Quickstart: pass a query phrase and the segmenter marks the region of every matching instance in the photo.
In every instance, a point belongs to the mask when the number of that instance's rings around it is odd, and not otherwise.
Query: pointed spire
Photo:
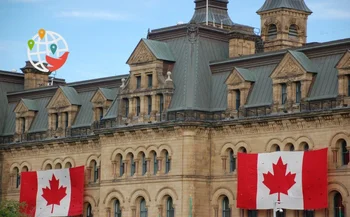
[[[271,10],[284,8],[297,10],[299,11],[303,11],[307,13],[311,14],[312,12],[307,6],[304,1],[305,0],[266,0],[264,4],[257,12],[259,14],[263,12]]]
[[[209,6],[209,11],[208,15],[209,23],[219,26],[222,24],[226,26],[230,26],[234,24],[228,14],[228,10],[227,6],[228,4],[228,0],[208,0]],[[195,8],[195,12],[190,22],[190,23],[194,23],[205,24],[206,22],[206,0],[195,0],[196,7]]]

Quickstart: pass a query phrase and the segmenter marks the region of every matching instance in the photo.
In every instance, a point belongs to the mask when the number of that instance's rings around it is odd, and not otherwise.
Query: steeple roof
[[[264,4],[257,12],[258,13],[259,13],[271,10],[276,9],[284,8],[293,9],[306,12],[308,13],[312,13],[312,12],[307,6],[304,1],[305,0],[266,0]]]
[[[228,14],[227,8],[228,0],[208,0],[208,6],[209,10],[208,17],[208,21],[211,23],[216,23],[217,25],[221,25],[221,21],[223,25],[230,25],[228,26],[234,25],[234,24]],[[206,23],[206,0],[195,0],[196,7],[195,8],[195,12],[190,22],[191,23]]]

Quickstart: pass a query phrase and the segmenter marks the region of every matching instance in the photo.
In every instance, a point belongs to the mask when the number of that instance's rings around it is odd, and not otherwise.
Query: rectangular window
[[[281,100],[283,106],[286,102],[287,98],[287,86],[284,82],[284,84],[281,84]]]
[[[22,130],[21,129],[22,133],[25,133],[26,128],[25,130],[26,126],[25,125],[25,118],[21,118],[21,122]]]
[[[258,211],[256,210],[248,210],[248,217],[258,217]]]
[[[162,113],[164,105],[163,95],[159,95],[159,112]]]
[[[152,97],[151,96],[147,96],[147,100],[148,106],[147,105],[148,111],[148,115],[150,115],[152,110]]]
[[[125,117],[128,117],[129,111],[129,100],[127,99],[123,99],[125,107]]]
[[[142,175],[145,175],[147,171],[147,162],[145,158],[145,155],[143,155],[142,160]]]
[[[120,156],[120,168],[119,175],[122,176],[124,175],[124,165],[122,156]]]
[[[141,88],[141,76],[136,76],[136,87],[137,89]]]
[[[131,162],[131,167],[130,174],[132,177],[135,173],[135,163],[133,155],[131,158],[130,164]]]
[[[236,91],[236,110],[239,110],[240,106],[241,95],[240,90],[236,90],[235,93]]]
[[[55,130],[57,130],[59,125],[59,117],[57,113],[55,113],[54,116]]]
[[[300,103],[301,99],[301,82],[297,82],[296,85],[296,103]]]
[[[148,80],[148,86],[150,89],[153,85],[153,78],[152,74],[148,74],[147,76]]]
[[[68,124],[69,116],[68,112],[65,112],[65,128],[68,128]]]
[[[98,108],[99,115],[98,113],[99,117],[99,120],[102,120],[103,116],[103,108]]]
[[[153,158],[154,165],[154,175],[156,175],[158,170],[158,162],[156,153],[155,152],[153,157],[154,159]]]
[[[136,116],[139,116],[140,114],[140,98],[136,98]]]

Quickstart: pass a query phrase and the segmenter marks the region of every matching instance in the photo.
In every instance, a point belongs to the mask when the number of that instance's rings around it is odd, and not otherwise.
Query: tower
[[[234,25],[231,19],[228,14],[228,7],[227,9],[228,0],[208,0],[208,23],[213,26],[219,27],[223,27],[223,28]],[[190,22],[192,23],[205,24],[206,22],[206,4],[207,0],[195,0],[196,7],[195,8],[195,12]]]
[[[270,51],[290,48],[303,46],[306,42],[307,34],[307,21],[308,17],[312,12],[307,6],[303,0],[266,0],[264,4],[257,12],[261,18],[261,36],[264,43],[264,47],[265,51]]]

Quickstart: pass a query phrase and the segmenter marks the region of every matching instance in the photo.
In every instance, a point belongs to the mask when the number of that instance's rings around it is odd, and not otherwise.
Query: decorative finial
[[[125,87],[125,83],[126,79],[125,78],[122,78],[121,82],[122,80],[122,85],[120,86],[121,88]]]
[[[165,79],[166,83],[168,81],[172,82],[171,75],[172,74],[169,70],[167,73],[168,76],[166,80]]]

